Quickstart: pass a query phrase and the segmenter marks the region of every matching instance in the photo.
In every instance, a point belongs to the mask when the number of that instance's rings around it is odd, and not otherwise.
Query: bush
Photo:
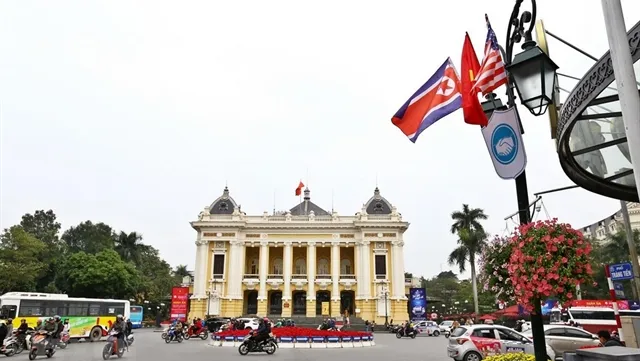
[[[520,353],[507,353],[509,354],[504,354],[500,355],[490,356],[484,359],[483,361],[535,361],[535,356],[530,354]]]

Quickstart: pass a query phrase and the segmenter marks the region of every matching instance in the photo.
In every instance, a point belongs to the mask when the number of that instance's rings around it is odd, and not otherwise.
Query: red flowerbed
[[[368,332],[352,331],[347,330],[341,331],[337,331],[319,330],[310,328],[294,327],[281,327],[279,328],[273,328],[272,333],[277,337],[356,337],[369,336],[372,334]],[[247,335],[250,330],[227,330],[216,334],[216,336],[225,337],[231,336],[240,337]]]

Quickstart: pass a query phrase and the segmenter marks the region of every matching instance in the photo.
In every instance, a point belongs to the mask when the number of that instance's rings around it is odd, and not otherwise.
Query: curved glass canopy
[[[618,95],[609,52],[607,52],[585,75],[572,91],[561,109],[558,125],[558,152],[561,165],[567,176],[580,186],[595,193],[622,200],[638,202],[638,198]],[[640,83],[640,21],[628,33],[629,42],[638,84]]]

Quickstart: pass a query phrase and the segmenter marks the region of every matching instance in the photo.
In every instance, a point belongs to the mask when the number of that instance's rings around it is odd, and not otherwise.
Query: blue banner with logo
[[[409,299],[410,307],[410,321],[421,321],[426,320],[426,308],[427,304],[426,295],[426,290],[423,288],[410,288],[410,301]]]

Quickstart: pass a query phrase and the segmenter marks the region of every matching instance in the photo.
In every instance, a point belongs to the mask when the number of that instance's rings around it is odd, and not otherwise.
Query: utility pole
[[[634,276],[634,287],[632,287],[634,293],[634,299],[640,299],[640,266],[633,232],[628,211],[627,202],[620,200],[621,208],[621,212],[623,217],[626,237],[627,243],[629,249],[630,259],[632,265]]]

